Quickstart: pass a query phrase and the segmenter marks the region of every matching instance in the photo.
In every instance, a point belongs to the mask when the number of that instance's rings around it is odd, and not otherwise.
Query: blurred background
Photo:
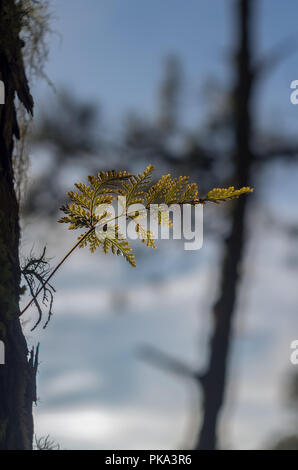
[[[157,177],[165,173],[189,175],[198,184],[201,194],[216,186],[254,186],[254,194],[229,204],[204,207],[204,247],[198,251],[183,251],[183,240],[158,241],[158,251],[134,243],[137,267],[133,269],[120,258],[81,250],[74,253],[53,279],[55,289],[53,315],[46,329],[47,309],[40,325],[31,333],[38,314],[32,306],[23,321],[30,345],[40,344],[37,405],[34,410],[36,437],[48,436],[65,449],[255,449],[298,448],[298,368],[290,362],[290,343],[298,337],[298,183],[298,106],[291,104],[291,81],[298,79],[298,4],[290,0],[125,0],[52,0],[49,7],[51,32],[46,38],[47,59],[44,69],[45,78],[34,78],[32,90],[35,101],[35,117],[31,137],[26,181],[22,181],[22,256],[39,252],[45,247],[53,267],[75,242],[76,235],[57,223],[59,208],[66,200],[66,191],[101,169],[124,169],[137,172],[154,163]]]

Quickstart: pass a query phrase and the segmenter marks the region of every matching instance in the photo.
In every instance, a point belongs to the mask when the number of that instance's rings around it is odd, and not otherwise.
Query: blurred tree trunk
[[[218,442],[217,431],[219,415],[224,401],[227,372],[227,366],[237,295],[237,289],[241,274],[240,270],[244,253],[245,241],[245,219],[248,199],[244,197],[234,202],[231,214],[231,224],[230,231],[225,241],[224,252],[221,270],[221,278],[218,298],[213,308],[213,332],[210,344],[210,357],[207,369],[201,378],[203,398],[203,415],[200,433],[197,445],[197,449],[216,449]],[[253,160],[251,145],[252,124],[251,113],[251,105],[253,80],[251,56],[252,52],[251,35],[253,23],[253,16],[254,0],[237,0],[236,6],[237,10],[237,23],[239,38],[239,47],[236,56],[236,73],[233,100],[234,111],[233,116],[233,125],[235,138],[234,169],[233,184],[241,187],[250,185],[250,171]]]
[[[19,317],[20,313],[19,304],[20,269],[18,252],[19,246],[19,208],[14,187],[14,179],[12,163],[13,145],[14,138],[18,138],[18,129],[15,105],[15,98],[16,94],[25,107],[27,111],[32,113],[33,104],[24,70],[22,55],[22,49],[23,43],[19,37],[22,21],[19,6],[14,0],[0,0],[0,78],[5,86],[5,104],[0,106],[0,339],[5,343],[5,365],[0,365],[0,449],[32,449],[33,429],[32,404],[35,399],[35,377],[32,359],[28,360],[28,354],[27,345],[21,327]]]

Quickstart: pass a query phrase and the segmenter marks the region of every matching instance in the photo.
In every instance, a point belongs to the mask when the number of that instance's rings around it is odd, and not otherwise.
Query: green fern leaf
[[[123,255],[131,265],[135,267],[135,259],[128,241],[119,232],[119,227],[109,220],[109,207],[112,203],[116,195],[126,196],[126,205],[123,209],[123,216],[135,222],[137,232],[141,241],[151,248],[156,248],[153,233],[143,227],[140,219],[147,215],[137,212],[127,212],[128,207],[134,204],[143,204],[147,210],[151,208],[151,204],[157,205],[156,216],[160,224],[172,226],[168,210],[163,209],[163,203],[166,207],[172,204],[201,204],[207,202],[217,202],[237,198],[243,194],[252,192],[252,188],[244,187],[237,190],[233,187],[223,189],[215,188],[209,192],[205,198],[200,198],[198,188],[195,183],[189,183],[189,177],[183,176],[172,178],[170,174],[162,176],[156,183],[152,184],[152,174],[154,167],[150,164],[144,172],[136,175],[129,174],[124,171],[101,171],[95,176],[88,176],[89,186],[82,183],[75,184],[77,191],[70,191],[68,195],[71,203],[60,207],[66,216],[60,218],[58,222],[68,224],[70,230],[85,229],[85,233],[79,237],[77,246],[81,248],[88,246],[93,253],[100,245],[105,253],[112,252],[112,254]],[[97,207],[102,208],[98,213]]]
[[[243,187],[237,190],[232,186],[228,188],[215,188],[208,192],[207,196],[204,201],[217,202],[224,201],[234,199],[244,194],[251,193],[253,192],[253,189],[249,187]]]

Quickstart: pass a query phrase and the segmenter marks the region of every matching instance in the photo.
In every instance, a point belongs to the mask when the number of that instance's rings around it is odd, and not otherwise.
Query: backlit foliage
[[[188,204],[195,205],[207,202],[218,202],[237,198],[241,195],[253,191],[248,186],[237,190],[233,187],[222,189],[216,188],[210,191],[206,197],[199,196],[197,184],[189,182],[189,177],[183,176],[172,178],[170,174],[162,176],[156,183],[152,184],[152,174],[154,167],[150,164],[144,172],[136,175],[130,174],[124,171],[101,171],[96,176],[88,176],[89,185],[79,183],[75,185],[77,191],[68,193],[70,203],[60,207],[66,216],[59,219],[59,223],[68,223],[71,230],[80,229],[86,230],[79,236],[79,247],[88,246],[93,253],[100,245],[106,254],[110,251],[114,254],[123,255],[131,265],[135,267],[135,259],[128,241],[122,235],[116,222],[119,217],[124,217],[135,222],[135,229],[143,243],[152,248],[156,248],[153,239],[153,234],[142,226],[142,219],[148,215],[135,210],[130,210],[129,207],[135,204],[142,204],[146,210],[150,210],[150,204],[166,205],[177,204]],[[116,196],[122,196],[126,198],[123,213],[111,219],[109,212],[109,208]],[[168,212],[159,206],[157,212],[158,222],[171,224]],[[96,211],[99,205],[105,209],[100,212]]]
[[[247,193],[254,192],[252,191],[254,190],[249,187],[243,187],[239,190],[235,190],[234,186],[231,186],[231,187],[224,189],[219,188],[215,188],[207,193],[206,201],[215,202],[225,201],[228,200],[237,198],[241,195]]]

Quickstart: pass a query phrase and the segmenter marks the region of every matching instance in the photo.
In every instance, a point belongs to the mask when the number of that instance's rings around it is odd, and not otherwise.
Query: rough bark
[[[19,9],[14,0],[0,0],[0,78],[5,84],[5,104],[0,106],[0,339],[5,343],[5,365],[0,365],[0,450],[21,449],[31,449],[33,436],[32,404],[35,399],[35,376],[32,359],[28,359],[28,348],[21,327],[19,317],[20,268],[19,261],[19,209],[14,187],[14,180],[12,160],[14,138],[18,138],[18,129],[14,97],[18,96],[28,112],[32,112],[33,104],[25,74],[22,57],[22,49],[23,43],[20,39],[19,35],[22,23]]]
[[[224,254],[221,269],[221,281],[218,298],[213,308],[213,332],[210,343],[210,359],[206,371],[200,379],[202,387],[203,401],[203,418],[196,449],[217,449],[218,441],[217,430],[220,413],[224,402],[226,385],[229,350],[237,297],[237,288],[241,275],[241,263],[243,258],[245,245],[245,221],[247,206],[247,200],[244,196],[235,202],[231,214],[231,226],[230,231],[225,241]],[[233,100],[234,104],[234,121],[233,125],[235,138],[234,169],[233,184],[240,186],[250,186],[250,172],[253,160],[251,145],[252,126],[251,111],[252,91],[253,79],[251,53],[252,11],[254,7],[254,0],[237,0],[237,21],[239,28],[239,45],[236,57],[236,74]]]

